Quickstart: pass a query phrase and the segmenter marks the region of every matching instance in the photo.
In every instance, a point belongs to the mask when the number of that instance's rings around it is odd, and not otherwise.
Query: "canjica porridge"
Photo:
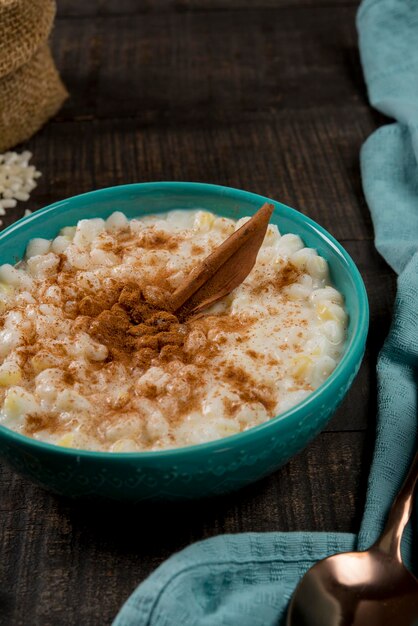
[[[66,447],[121,452],[164,449],[201,443],[237,433],[262,423],[302,401],[330,375],[341,357],[345,341],[347,318],[341,294],[331,285],[326,261],[294,234],[280,235],[277,226],[270,224],[251,273],[236,289],[200,314],[183,320],[162,306],[165,296],[180,286],[194,267],[250,218],[234,221],[202,210],[180,210],[129,220],[118,211],[106,219],[83,219],[75,226],[64,227],[54,240],[34,239],[28,243],[25,259],[14,266],[7,264],[0,267],[0,424],[33,438]]]

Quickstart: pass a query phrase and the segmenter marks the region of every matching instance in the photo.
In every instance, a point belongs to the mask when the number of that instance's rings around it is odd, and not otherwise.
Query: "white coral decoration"
[[[30,193],[37,185],[36,179],[40,177],[41,173],[36,170],[35,166],[28,164],[33,154],[29,151],[25,151],[20,154],[13,152],[6,152],[0,156],[0,216],[5,215],[6,209],[15,207],[18,201],[26,201],[30,198]]]

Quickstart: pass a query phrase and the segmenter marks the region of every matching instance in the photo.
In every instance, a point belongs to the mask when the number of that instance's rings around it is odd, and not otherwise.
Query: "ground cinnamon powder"
[[[292,263],[288,262],[281,270],[275,281],[273,281],[269,276],[265,281],[262,281],[255,286],[253,290],[253,295],[259,296],[272,288],[276,293],[280,293],[284,288],[292,284],[296,283],[301,275],[301,272]]]
[[[182,359],[184,356],[182,348],[184,344],[186,330],[175,315],[166,310],[157,308],[145,300],[146,296],[141,288],[132,282],[119,288],[120,293],[116,302],[108,309],[103,308],[109,302],[106,297],[101,301],[100,296],[93,306],[89,301],[87,308],[84,297],[81,303],[80,313],[86,315],[86,310],[91,310],[91,320],[88,331],[90,335],[109,349],[110,358],[126,362],[128,360],[134,365],[148,366],[154,358],[161,357],[164,361],[173,358]]]
[[[25,429],[26,433],[32,435],[39,431],[47,429],[51,432],[54,432],[58,430],[60,426],[58,416],[51,413],[46,413],[42,414],[30,414],[26,416]]]
[[[247,403],[258,402],[262,404],[266,410],[268,414],[272,414],[276,404],[276,400],[274,396],[274,390],[266,385],[257,383],[252,376],[241,367],[237,366],[227,365],[222,373],[222,377],[231,384],[238,394],[242,402]]]
[[[121,255],[139,247],[149,250],[167,250],[173,252],[178,249],[180,242],[180,238],[175,235],[156,229],[153,225],[144,231],[139,233],[134,239],[130,232],[125,233],[124,237],[122,232],[118,237],[118,241],[116,247],[113,243],[105,242],[101,246],[103,250],[110,251],[117,255]]]

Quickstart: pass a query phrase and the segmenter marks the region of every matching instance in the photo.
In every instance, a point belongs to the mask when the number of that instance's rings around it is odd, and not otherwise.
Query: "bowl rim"
[[[343,257],[354,284],[359,306],[359,313],[351,340],[335,369],[327,379],[305,399],[289,409],[261,424],[252,427],[245,431],[210,441],[181,447],[147,451],[123,452],[98,451],[66,447],[37,440],[12,430],[0,424],[0,437],[43,451],[66,456],[116,462],[123,460],[160,459],[188,457],[198,453],[220,453],[228,449],[238,447],[249,440],[262,438],[270,429],[274,433],[274,427],[282,423],[289,429],[293,429],[294,422],[300,421],[300,413],[316,402],[319,397],[334,387],[338,389],[342,379],[346,378],[346,371],[354,372],[360,356],[362,356],[369,326],[369,306],[367,292],[361,275],[352,258],[339,242],[324,228],[305,214],[276,200],[251,192],[231,187],[208,183],[179,181],[152,181],[154,182],[133,183],[102,188],[71,196],[48,205],[6,227],[0,234],[0,244],[24,224],[36,220],[42,215],[62,209],[73,202],[95,199],[109,195],[122,195],[138,189],[159,190],[163,187],[169,192],[189,190],[234,198],[261,204],[265,202],[271,203],[277,208],[284,208],[291,218],[304,221],[320,235],[322,239]]]

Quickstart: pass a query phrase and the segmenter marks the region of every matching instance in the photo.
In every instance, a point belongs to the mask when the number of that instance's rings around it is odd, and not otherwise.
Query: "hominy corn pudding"
[[[181,210],[129,220],[118,211],[106,219],[85,219],[63,229],[53,241],[37,238],[28,243],[25,259],[14,266],[7,264],[0,267],[0,394],[0,424],[35,439],[67,447],[120,452],[163,449],[201,443],[237,433],[264,422],[302,401],[330,375],[340,358],[344,345],[347,321],[342,295],[330,284],[327,262],[293,233],[281,236],[276,226],[270,225],[252,271],[239,287],[201,315],[182,320],[160,306],[167,294],[172,293],[200,261],[250,218],[235,221],[200,210]]]

